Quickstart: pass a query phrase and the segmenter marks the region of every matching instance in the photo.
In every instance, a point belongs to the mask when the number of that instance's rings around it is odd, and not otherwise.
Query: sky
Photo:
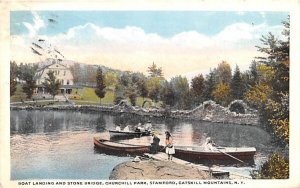
[[[191,78],[201,73],[207,74],[210,68],[214,68],[223,61],[227,61],[233,70],[237,64],[242,70],[246,70],[255,56],[259,55],[255,46],[261,44],[260,37],[271,32],[280,38],[283,27],[281,22],[287,18],[289,12],[243,12],[221,11],[12,11],[10,15],[11,59],[19,63],[26,63],[42,61],[47,55],[40,56],[33,53],[30,48],[33,42],[37,43],[39,39],[45,40],[64,55],[65,59],[90,64],[99,64],[122,70],[146,73],[147,69],[153,62],[162,68],[166,79],[178,75],[182,75]]]

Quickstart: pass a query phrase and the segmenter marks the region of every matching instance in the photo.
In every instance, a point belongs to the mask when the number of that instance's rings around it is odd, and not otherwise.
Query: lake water
[[[70,111],[40,111],[36,110],[32,111],[16,111],[12,110],[10,119],[11,125],[11,180],[38,179],[108,179],[108,178],[113,167],[122,162],[132,159],[130,156],[125,157],[121,157],[103,154],[94,149],[93,140],[93,136],[100,136],[104,138],[109,138],[108,130],[115,129],[116,124],[120,124],[122,129],[127,125],[136,125],[140,122],[146,122],[150,118],[133,115],[124,114],[120,115],[113,115],[105,113],[86,113]],[[271,141],[270,135],[259,127],[240,125],[212,123],[208,122],[192,121],[168,119],[151,118],[152,124],[154,129],[161,133],[160,137],[163,142],[164,138],[164,132],[167,130],[171,132],[176,145],[198,146],[203,144],[205,140],[209,135],[218,145],[237,147],[255,147],[257,150],[254,167],[221,167],[227,170],[237,172],[245,175],[249,175],[250,171],[260,166],[266,160],[266,156],[277,148]],[[128,143],[151,143],[151,137],[143,137],[122,141]]]

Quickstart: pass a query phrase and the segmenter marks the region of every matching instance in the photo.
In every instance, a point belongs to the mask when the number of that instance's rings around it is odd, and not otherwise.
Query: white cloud
[[[30,38],[31,38],[35,37],[38,33],[38,32],[41,28],[45,27],[45,23],[44,22],[39,16],[36,12],[33,11],[31,12],[33,16],[33,24],[31,24],[27,22],[23,22],[24,26],[28,29],[29,34],[28,34]]]
[[[153,61],[163,68],[165,76],[169,77],[180,74],[185,75],[192,75],[196,72],[206,72],[211,67],[215,67],[223,60],[228,61],[233,67],[237,64],[241,67],[248,67],[252,59],[257,55],[257,51],[254,46],[260,44],[259,38],[264,35],[269,31],[277,35],[281,32],[282,26],[275,26],[271,27],[265,24],[258,25],[243,23],[236,23],[228,26],[215,36],[210,36],[194,31],[186,31],[167,38],[154,33],[147,33],[139,27],[129,26],[122,28],[101,27],[91,23],[74,27],[68,30],[67,34],[61,34],[51,37],[43,36],[47,41],[57,47],[65,56],[68,59],[91,64],[102,64],[119,69],[146,72],[147,68]],[[33,27],[33,33],[37,33],[38,29],[44,27],[37,16],[36,21]],[[14,57],[21,57],[22,51],[12,51]],[[29,36],[28,40],[24,39],[24,42],[28,41],[28,50],[30,44],[29,39],[33,34]],[[36,59],[36,55],[29,53]],[[17,46],[16,42],[13,46]]]

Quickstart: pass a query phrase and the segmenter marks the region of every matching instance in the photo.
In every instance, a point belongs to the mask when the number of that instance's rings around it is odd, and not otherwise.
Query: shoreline
[[[137,107],[124,104],[122,104],[111,106],[85,105],[59,105],[37,106],[15,106],[11,105],[9,110],[41,110],[45,111],[49,110],[62,111],[68,110],[72,111],[89,112],[103,112],[117,114],[122,114],[124,113],[137,115],[141,116],[145,116],[161,118],[169,118],[191,120],[197,120],[210,122],[217,123],[229,123],[243,125],[259,126],[259,118],[258,114],[254,109],[246,108],[246,114],[240,114],[229,110],[229,107],[224,107],[217,104],[213,101],[207,101],[192,110],[170,110],[166,109],[146,108]]]

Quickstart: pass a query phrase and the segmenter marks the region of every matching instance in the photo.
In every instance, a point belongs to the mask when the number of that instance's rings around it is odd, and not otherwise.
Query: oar
[[[229,154],[218,149],[217,148],[218,151],[236,160],[240,162],[245,163],[245,162]]]

